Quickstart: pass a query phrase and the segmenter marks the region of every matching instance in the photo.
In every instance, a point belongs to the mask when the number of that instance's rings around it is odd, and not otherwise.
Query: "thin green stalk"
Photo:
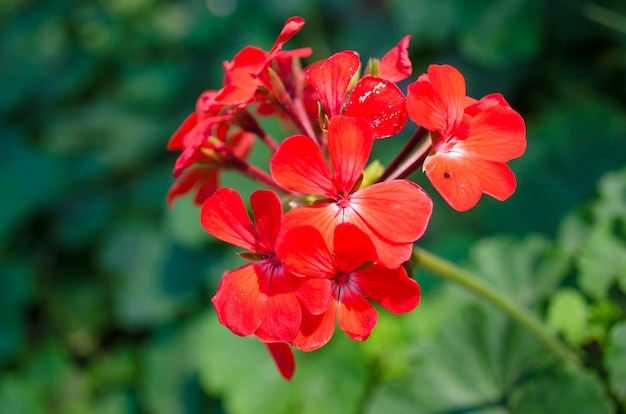
[[[422,268],[442,278],[456,283],[477,295],[485,299],[505,313],[523,327],[555,355],[569,366],[576,368],[580,368],[582,364],[577,354],[556,337],[540,320],[510,297],[490,286],[481,279],[472,273],[450,262],[419,247],[414,247],[411,264]]]

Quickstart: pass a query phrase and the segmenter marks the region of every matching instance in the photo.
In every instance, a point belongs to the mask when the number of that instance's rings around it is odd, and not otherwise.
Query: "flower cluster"
[[[221,323],[240,336],[256,335],[268,348],[283,376],[290,379],[294,370],[293,348],[309,352],[325,345],[332,337],[336,325],[354,340],[366,340],[378,321],[374,302],[392,313],[408,313],[418,305],[421,290],[402,265],[411,258],[413,243],[425,233],[433,207],[430,195],[408,178],[421,168],[441,196],[456,210],[465,211],[477,204],[483,193],[503,201],[515,191],[516,181],[506,162],[523,154],[526,144],[524,119],[497,93],[478,100],[466,96],[465,80],[458,70],[448,65],[433,65],[403,92],[396,84],[412,75],[407,36],[380,59],[370,59],[364,68],[356,51],[343,51],[304,67],[300,60],[311,55],[310,48],[283,51],[284,44],[302,28],[305,20],[295,17],[289,19],[269,52],[249,45],[223,66],[225,74],[223,88],[202,93],[193,112],[173,135],[167,148],[181,151],[173,171],[177,180],[167,195],[170,206],[182,194],[193,193],[195,202],[201,206],[201,224],[212,236],[246,250],[239,255],[249,263],[225,273],[212,300]],[[420,126],[394,160],[378,175],[367,168],[374,142],[400,134],[409,120]],[[226,169],[240,172],[263,186],[249,197],[252,219],[238,191],[220,186],[219,174]],[[277,143],[260,125],[257,118],[275,116],[294,133]],[[272,154],[267,166],[255,166],[246,160],[255,141],[262,141]]]

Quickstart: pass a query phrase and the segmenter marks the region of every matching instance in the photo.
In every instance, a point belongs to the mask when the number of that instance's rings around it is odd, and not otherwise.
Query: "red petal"
[[[326,245],[331,252],[334,248],[333,241],[335,227],[342,222],[343,217],[340,213],[340,209],[336,203],[317,204],[308,206],[299,207],[291,210],[286,213],[283,219],[283,228],[290,229],[300,226],[312,226],[320,232],[325,241]]]
[[[285,140],[281,145],[270,161],[270,170],[273,177],[279,185],[290,190],[307,194],[324,195],[332,198],[336,197],[336,192],[332,173],[319,148],[311,138],[306,136],[293,136]]]
[[[394,180],[375,184],[360,190],[351,195],[350,202],[351,209],[362,218],[364,222],[383,238],[396,243],[404,243],[413,242],[423,235],[427,227],[432,211],[432,201],[423,189],[413,182],[406,180]]]
[[[377,322],[378,318],[377,312],[370,302],[357,292],[346,285],[341,289],[337,312],[337,318],[340,328],[349,335],[351,339],[361,341],[367,339]]]
[[[336,178],[336,187],[340,194],[348,194],[351,190],[357,180],[361,175],[369,157],[372,147],[372,130],[366,121],[360,118],[355,118],[344,116],[337,116],[331,119],[328,129],[328,147]]]
[[[266,52],[258,48],[252,46],[248,46],[241,50],[234,58],[231,62],[224,62],[223,66],[225,73],[224,82],[224,86],[215,97],[215,101],[224,105],[236,105],[250,102],[253,98],[258,86],[261,82],[253,75],[265,64],[267,59]]]
[[[448,137],[462,118],[466,95],[465,80],[458,70],[448,65],[430,65],[428,69],[428,76],[420,78],[408,87],[407,109],[411,119],[419,125],[431,131],[439,131],[444,137]]]
[[[405,102],[405,97],[395,83],[381,78],[368,75],[360,79],[353,89],[343,114],[347,116],[362,117],[366,119],[372,127],[374,138],[385,138],[399,133],[406,124],[408,117]]]
[[[282,205],[278,196],[271,191],[265,190],[257,190],[251,195],[250,200],[259,241],[262,244],[270,251],[274,251],[277,238],[281,229],[282,213]]]
[[[333,276],[335,272],[333,257],[320,233],[316,228],[309,226],[300,226],[289,230],[285,235],[280,248],[279,255],[284,266],[289,270],[295,274],[308,277],[325,278],[329,278]]]
[[[246,159],[248,156],[257,137],[252,133],[240,130],[235,132],[228,137],[226,141],[227,145],[233,150],[234,155],[241,159]]]
[[[318,278],[300,277],[293,277],[298,280],[294,282],[297,297],[306,310],[312,314],[317,315],[325,312],[328,308],[331,297],[331,284],[329,279]]]
[[[183,141],[185,136],[196,126],[198,117],[195,112],[190,114],[174,133],[171,137],[167,145],[167,150],[180,150],[184,149]]]
[[[466,168],[471,168],[475,175],[479,178],[482,188],[482,192],[495,198],[500,201],[505,200],[513,194],[516,188],[516,180],[514,174],[506,164],[475,158],[469,158],[467,164]]]
[[[335,260],[340,271],[347,273],[351,272],[359,268],[368,262],[374,262],[377,258],[375,247],[369,237],[360,229],[356,225],[349,223],[344,223],[337,226],[334,233],[334,248]]]
[[[369,234],[369,235],[376,248],[378,259],[378,263],[390,268],[396,268],[400,266],[405,262],[409,260],[412,254],[413,243],[394,243],[382,238],[374,233]]]
[[[409,58],[408,51],[409,43],[411,39],[411,35],[407,35],[401,39],[398,45],[385,54],[380,61],[378,75],[379,76],[392,82],[398,82],[407,78],[412,74],[412,64]]]
[[[474,157],[500,162],[506,162],[522,155],[526,148],[526,138],[525,125],[521,116],[508,106],[499,105],[489,107],[472,117],[470,134],[466,140],[459,141],[454,145],[454,150],[462,151]]]
[[[202,206],[200,215],[201,223],[205,230],[216,238],[231,244],[250,250],[258,252],[258,235],[249,217],[243,201],[240,196],[236,191],[229,188],[220,188],[210,198],[206,200]]]
[[[291,348],[285,343],[266,343],[268,350],[281,374],[285,379],[290,380],[293,376],[295,369],[295,361],[293,352]]]
[[[205,173],[198,181],[196,185],[197,189],[196,197],[195,195],[194,199],[194,203],[200,207],[209,197],[213,195],[219,186],[219,181],[218,179],[220,171],[206,168]]]
[[[199,206],[207,198],[214,193],[218,185],[217,170],[211,167],[204,168],[192,169],[183,174],[170,188],[167,195],[167,201],[169,208],[173,207],[175,199],[189,192],[195,187],[199,187],[198,192],[194,200]]]
[[[466,86],[464,77],[457,69],[449,65],[430,65],[428,69],[428,77],[435,90],[439,93],[445,104],[447,110],[448,124],[449,128],[454,128],[458,122],[460,122],[464,112],[466,93]]]
[[[428,178],[435,188],[449,205],[458,211],[467,211],[478,203],[482,193],[482,186],[479,178],[472,170],[468,169],[467,157],[455,152],[448,153],[437,153],[427,158],[424,164],[424,170]]]
[[[321,64],[315,64],[309,67],[306,71],[306,78],[317,93],[322,104],[329,118],[341,114],[345,94],[352,78],[359,68],[359,57],[357,53],[352,51],[337,52]]]
[[[261,323],[255,334],[264,342],[290,342],[295,338],[299,331],[301,323],[301,313],[300,306],[292,286],[288,281],[282,268],[269,263],[260,264],[258,266],[265,266],[265,272],[270,278],[267,292],[262,292],[267,294],[267,299]]]
[[[327,311],[319,315],[313,315],[303,310],[303,318],[300,332],[291,343],[294,347],[304,351],[312,351],[320,348],[326,344],[332,338],[336,324],[337,304],[336,300],[331,300]]]
[[[490,107],[495,106],[500,106],[511,107],[502,95],[497,93],[493,93],[485,96],[479,100],[471,99],[473,98],[466,98],[466,106],[464,112],[472,117],[476,115],[480,112]]]
[[[365,268],[357,272],[354,276],[354,282],[363,295],[378,303],[386,309],[393,313],[399,314],[408,312],[412,310],[418,305],[420,298],[420,290],[419,286],[415,280],[409,278],[404,267],[399,267],[395,269],[389,269],[378,265],[374,265]]]
[[[218,287],[217,292],[212,301],[216,309],[220,323],[227,327],[234,333],[241,336],[247,336],[255,333],[263,320],[267,298],[267,287],[268,279],[264,273],[264,269],[257,261],[243,266],[235,270],[225,274]]]
[[[270,55],[269,59],[273,58],[274,55],[281,49],[282,49],[283,45],[297,33],[298,33],[303,26],[305,22],[303,18],[299,17],[290,17],[286,22],[278,37],[273,46],[269,54]]]

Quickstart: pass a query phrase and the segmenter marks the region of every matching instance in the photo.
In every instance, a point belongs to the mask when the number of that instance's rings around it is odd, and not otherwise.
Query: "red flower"
[[[289,228],[307,224],[319,228],[331,247],[334,228],[341,223],[353,223],[367,233],[375,245],[379,261],[389,267],[396,267],[410,258],[413,242],[424,234],[432,209],[432,201],[420,187],[407,180],[395,180],[378,183],[359,189],[361,175],[371,151],[373,141],[371,128],[365,119],[337,116],[330,120],[327,136],[332,169],[328,165],[321,151],[311,138],[306,136],[294,136],[286,139],[270,161],[270,169],[275,181],[285,188],[298,192],[326,197],[316,201],[313,205],[296,208],[284,215]]]
[[[199,205],[215,192],[219,185],[219,173],[221,169],[228,167],[230,157],[234,156],[241,159],[246,159],[255,140],[254,134],[242,130],[231,124],[232,115],[228,114],[220,114],[225,107],[214,100],[216,91],[207,91],[200,96],[196,105],[196,111],[189,116],[171,137],[167,149],[172,150],[183,150],[176,161],[173,172],[174,176],[177,180],[168,191],[167,200],[169,207],[173,205],[175,199],[193,190],[196,192],[194,202]]]
[[[246,105],[252,102],[259,86],[264,86],[271,91],[272,87],[267,72],[267,68],[274,59],[281,61],[281,66],[285,67],[284,59],[290,61],[295,57],[307,57],[312,53],[310,48],[304,48],[282,52],[283,45],[301,29],[305,21],[299,17],[291,17],[287,21],[269,53],[257,47],[249,46],[244,48],[235,56],[231,62],[224,62],[223,67],[225,72],[224,85],[215,99],[227,105]]]
[[[319,279],[306,279],[295,276],[285,270],[276,256],[275,251],[278,235],[281,229],[282,207],[277,195],[270,191],[260,190],[253,193],[250,200],[255,221],[255,225],[251,222],[241,197],[233,189],[221,188],[203,204],[201,211],[201,222],[206,231],[219,239],[251,251],[243,256],[249,258],[252,262],[225,274],[212,301],[216,309],[220,322],[236,334],[244,336],[254,334],[265,342],[291,342],[299,332],[301,321],[301,302],[309,312],[318,313],[327,308],[330,295],[329,288]]]
[[[431,131],[432,149],[424,164],[424,171],[433,185],[451,207],[459,211],[465,211],[476,205],[483,192],[501,201],[509,197],[516,189],[515,175],[505,163],[522,155],[526,149],[525,126],[522,117],[512,109],[501,95],[493,94],[476,101],[466,96],[465,80],[458,70],[448,65],[430,65],[427,73],[408,87],[407,108],[412,121]]]
[[[405,97],[395,83],[389,80],[374,76],[367,75],[360,79],[354,87],[344,108],[344,102],[351,80],[358,70],[359,66],[359,55],[351,50],[337,53],[320,63],[309,66],[304,74],[317,94],[326,114],[330,118],[341,114],[354,117],[362,117],[368,120],[373,129],[373,138],[382,138],[394,135],[401,131],[409,119],[405,107]]]
[[[318,315],[303,312],[302,326],[297,337],[292,341],[292,345],[301,350],[312,351],[326,344],[333,335],[336,321],[342,329],[354,340],[366,340],[377,322],[377,312],[367,297],[393,313],[404,313],[413,310],[418,304],[420,297],[420,290],[418,284],[406,274],[404,267],[390,269],[375,263],[377,259],[376,249],[367,234],[354,225],[347,223],[338,225],[333,233],[334,241],[334,252],[327,244],[318,230],[310,226],[297,227],[286,232],[284,246],[279,252],[284,266],[293,272],[306,277],[324,277],[332,287],[332,299],[326,312]]]

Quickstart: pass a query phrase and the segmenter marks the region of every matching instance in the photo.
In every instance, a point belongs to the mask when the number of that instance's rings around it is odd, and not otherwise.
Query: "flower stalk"
[[[512,298],[486,283],[476,275],[442,258],[419,247],[414,247],[411,259],[411,264],[414,268],[418,266],[446,280],[456,283],[469,291],[486,300],[514,320],[568,366],[575,369],[582,367],[582,363],[578,355],[561,341],[536,317]]]

